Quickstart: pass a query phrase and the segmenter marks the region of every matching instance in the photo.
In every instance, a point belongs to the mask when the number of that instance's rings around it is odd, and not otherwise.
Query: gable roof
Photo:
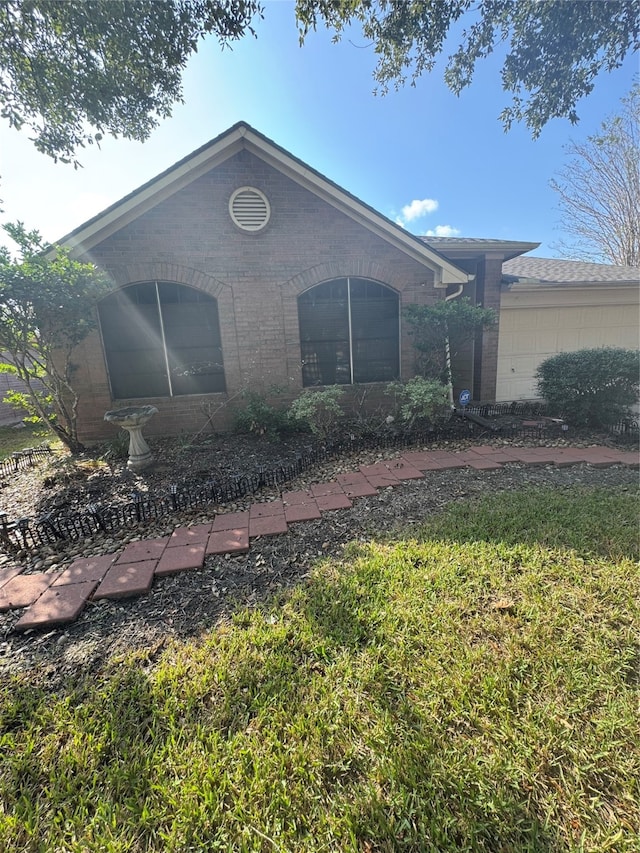
[[[434,272],[435,286],[440,287],[468,282],[469,276],[438,251],[407,231],[288,152],[244,122],[238,122],[226,131],[66,235],[57,242],[72,249],[75,255],[81,255],[141,215],[242,150],[248,151],[385,240]]]
[[[503,281],[508,284],[570,285],[583,284],[640,284],[640,268],[607,264],[602,264],[562,259],[550,259],[535,257],[518,257],[503,264]]]

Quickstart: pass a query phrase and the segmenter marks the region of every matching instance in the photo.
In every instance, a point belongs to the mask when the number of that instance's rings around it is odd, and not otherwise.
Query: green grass
[[[42,425],[33,425],[27,424],[22,428],[6,427],[0,427],[0,461],[11,455],[14,452],[23,450],[27,448],[33,447],[45,442],[52,444],[55,442],[55,438],[49,430],[42,427]]]
[[[111,671],[81,678],[55,694],[31,685],[28,674],[3,683],[0,704],[0,849],[51,851],[478,851],[638,851],[640,732],[638,725],[638,638],[639,610],[637,494],[602,490],[545,491],[497,495],[472,504],[459,504],[403,539],[349,546],[341,560],[321,562],[305,585],[260,609],[245,610],[195,643],[175,644],[159,657],[141,654],[115,663]]]

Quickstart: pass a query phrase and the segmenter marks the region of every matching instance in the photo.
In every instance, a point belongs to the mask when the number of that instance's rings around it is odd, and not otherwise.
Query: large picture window
[[[306,291],[298,299],[303,381],[304,386],[359,383],[394,380],[399,377],[399,298],[396,292],[374,281],[350,277],[326,282]]]
[[[134,284],[117,291],[105,298],[99,305],[99,316],[113,398],[119,399],[186,395],[226,391],[217,304],[214,298],[196,289],[171,282],[153,281]]]

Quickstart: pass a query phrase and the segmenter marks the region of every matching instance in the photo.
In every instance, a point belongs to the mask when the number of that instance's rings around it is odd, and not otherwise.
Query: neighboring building
[[[338,383],[347,387],[367,383],[372,404],[386,381],[414,376],[415,354],[410,336],[402,321],[402,308],[409,303],[430,304],[442,298],[467,295],[480,305],[500,310],[503,265],[539,245],[512,241],[415,237],[244,123],[238,124],[60,240],[79,256],[108,271],[114,291],[99,304],[99,329],[81,346],[75,383],[80,393],[79,430],[82,441],[111,437],[114,428],[102,420],[107,409],[139,403],[154,404],[160,411],[144,429],[150,434],[196,433],[215,412],[215,428],[227,427],[245,389],[267,394],[276,386],[291,400],[305,387]],[[474,399],[496,399],[499,327],[483,333],[461,365],[460,384],[471,389]]]
[[[518,257],[503,264],[504,288],[501,301],[496,400],[523,400],[537,397],[535,373],[539,364],[551,355],[561,352],[608,346],[637,349],[640,343],[640,268],[531,257]]]

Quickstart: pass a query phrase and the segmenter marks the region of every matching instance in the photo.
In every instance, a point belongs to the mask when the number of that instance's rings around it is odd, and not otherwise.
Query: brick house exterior
[[[126,387],[126,370],[114,367],[128,357],[123,345],[119,350],[116,314],[102,311],[100,328],[78,348],[76,386],[80,393],[79,424],[82,441],[113,437],[113,426],[103,421],[108,409],[143,403],[155,405],[159,411],[144,430],[149,434],[196,433],[213,413],[216,430],[227,427],[244,388],[266,394],[276,385],[291,400],[304,388],[299,296],[334,280],[351,295],[371,281],[371,299],[392,295],[398,301],[398,363],[394,369],[404,380],[414,375],[414,350],[401,320],[402,307],[410,303],[430,304],[449,295],[468,294],[479,304],[499,309],[502,261],[534,248],[536,244],[456,239],[423,239],[413,236],[245,124],[240,123],[59,241],[80,257],[108,271],[115,293],[152,293],[176,284],[178,294],[203,294],[197,307],[184,307],[196,318],[201,310],[217,312],[223,376],[218,379],[224,390],[190,393],[123,396],[117,392],[116,369],[123,373],[121,387]],[[476,343],[465,378],[476,400],[495,398],[498,339],[497,327]],[[355,376],[353,352],[344,356]],[[181,346],[186,353],[189,343],[182,328]],[[380,382],[369,382],[372,399]],[[164,336],[162,307],[158,327]],[[131,317],[122,314],[125,326]]]

